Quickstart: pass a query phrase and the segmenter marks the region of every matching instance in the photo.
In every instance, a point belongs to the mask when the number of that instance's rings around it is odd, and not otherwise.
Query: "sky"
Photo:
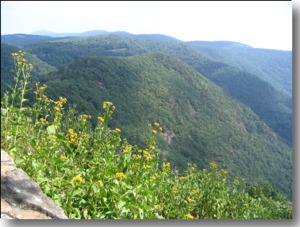
[[[61,33],[85,32],[91,30],[124,31],[134,34],[161,34],[168,35],[183,41],[231,41],[243,43],[256,48],[262,48],[284,50],[292,50],[292,1],[286,1],[172,1],[135,1],[129,2],[107,1],[40,1],[36,2],[30,1],[1,1],[1,35],[21,33],[30,34],[36,31],[43,30]]]

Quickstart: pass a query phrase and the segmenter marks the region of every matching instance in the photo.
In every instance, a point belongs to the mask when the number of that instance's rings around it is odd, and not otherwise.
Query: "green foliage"
[[[292,67],[291,52],[287,51],[282,51],[257,49],[241,44],[230,42],[166,42],[140,39],[139,36],[120,34],[119,36],[110,34],[101,36],[74,38],[66,38],[43,43],[37,43],[32,45],[26,46],[26,51],[34,54],[44,61],[56,67],[62,66],[68,64],[77,59],[88,56],[129,56],[155,52],[167,54],[175,57],[186,63],[206,77],[216,83],[231,95],[249,107],[276,133],[291,147],[292,145],[292,101],[291,97],[292,83]],[[278,90],[285,92],[282,95]]]
[[[13,75],[14,75],[12,71],[10,70],[14,68],[14,62],[12,58],[10,56],[11,53],[18,52],[18,47],[1,43],[1,96],[2,98],[4,93],[8,88],[8,86],[10,86],[14,85]],[[55,70],[55,67],[49,65],[45,62],[42,61],[37,57],[27,53],[27,57],[28,61],[32,62],[35,66],[31,73],[32,77],[31,76],[30,80],[37,78],[42,75],[45,75],[50,72]]]
[[[196,50],[208,57],[208,58],[217,60],[218,61],[230,65],[257,76],[262,79],[268,82],[278,89],[291,97],[292,95],[292,51],[286,51],[265,49],[253,48],[249,46],[238,43],[230,42],[215,42],[195,41],[186,43],[191,46]]]
[[[104,101],[102,107],[102,112],[97,118],[96,128],[92,128],[90,123],[91,115],[78,114],[74,108],[64,109],[67,99],[60,96],[56,102],[45,95],[46,86],[37,84],[35,92],[36,102],[31,106],[23,108],[24,94],[28,92],[27,85],[32,66],[25,61],[23,52],[12,54],[16,65],[15,76],[15,85],[10,92],[6,92],[1,102],[1,148],[9,152],[19,168],[21,168],[41,186],[42,190],[62,208],[70,219],[292,219],[292,207],[290,203],[283,199],[277,201],[253,190],[249,194],[245,190],[245,179],[236,178],[231,186],[227,185],[227,171],[219,168],[215,162],[211,162],[208,170],[199,171],[195,164],[188,164],[188,168],[182,173],[171,169],[171,164],[159,158],[160,150],[156,143],[159,133],[163,130],[159,123],[148,123],[144,148],[132,145],[125,139],[121,139],[121,130],[117,128],[113,129],[109,126],[115,107],[112,102]]]
[[[188,162],[197,164],[199,168],[207,168],[211,161],[215,161],[223,168],[228,169],[231,174],[236,173],[242,177],[247,177],[249,184],[253,184],[262,178],[269,181],[290,198],[291,192],[291,156],[292,152],[270,128],[265,124],[248,108],[235,101],[218,87],[178,59],[167,55],[159,54],[148,54],[130,57],[91,57],[79,59],[42,79],[41,82],[48,84],[47,95],[53,99],[57,99],[61,96],[66,97],[70,103],[76,103],[79,111],[92,115],[92,124],[96,126],[99,106],[103,100],[110,100],[119,107],[110,126],[122,128],[122,136],[126,137],[130,143],[143,147],[146,128],[145,123],[155,121],[161,123],[164,129],[158,139],[158,146],[164,151],[160,154],[180,170],[185,169]]]

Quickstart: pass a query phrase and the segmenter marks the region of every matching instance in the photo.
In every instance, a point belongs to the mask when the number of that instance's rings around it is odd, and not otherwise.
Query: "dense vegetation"
[[[157,52],[171,55],[178,58],[192,67],[206,77],[216,83],[234,97],[249,107],[262,119],[290,146],[292,145],[292,106],[291,89],[287,89],[288,94],[281,94],[277,89],[282,89],[278,84],[288,83],[291,88],[292,77],[291,70],[291,53],[282,51],[258,50],[245,45],[227,42],[218,42],[214,44],[216,48],[210,47],[210,50],[217,50],[222,53],[223,58],[220,59],[218,55],[211,55],[199,48],[198,42],[187,43],[181,42],[166,42],[151,40],[152,36],[148,35],[143,38],[126,33],[124,34],[120,33],[120,35],[113,34],[89,37],[73,38],[65,38],[50,42],[33,44],[25,47],[26,51],[30,52],[49,64],[58,67],[62,66],[82,57],[89,56],[129,56]],[[233,67],[216,61],[228,63],[238,68]],[[270,81],[277,87],[272,87],[274,86],[262,80]],[[256,57],[261,60],[252,60]],[[230,62],[223,59],[232,59]],[[259,86],[249,86],[250,84]],[[248,51],[242,51],[246,48]],[[259,75],[263,80],[258,78]],[[247,71],[242,71],[239,68]]]
[[[236,101],[226,94],[218,87],[184,63],[168,55],[156,54],[148,54],[132,57],[94,57],[82,58],[46,76],[41,82],[48,84],[47,95],[55,100],[60,96],[66,97],[70,103],[76,103],[79,111],[93,116],[92,122],[95,126],[97,122],[96,118],[101,100],[109,100],[119,107],[111,127],[122,127],[122,135],[132,143],[142,146],[146,130],[145,122],[155,121],[161,123],[164,129],[158,144],[163,151],[163,155],[175,166],[180,169],[184,169],[189,161],[195,163],[201,168],[207,168],[211,161],[217,162],[221,167],[248,179],[250,183],[268,180],[276,187],[289,196],[291,192],[291,151],[271,129],[264,123],[248,108]]]
[[[160,124],[156,122],[154,118],[144,122],[147,126],[144,147],[134,146],[120,136],[121,129],[108,127],[116,107],[110,102],[104,101],[102,107],[102,113],[97,116],[96,128],[92,128],[89,120],[92,116],[84,114],[77,114],[75,108],[63,109],[67,99],[60,96],[56,101],[47,97],[45,93],[46,86],[36,83],[36,89],[33,93],[36,99],[33,105],[25,105],[27,101],[25,96],[28,91],[28,86],[32,65],[27,63],[22,52],[12,54],[16,65],[14,79],[15,83],[10,92],[6,92],[1,102],[1,148],[5,149],[14,159],[17,165],[22,168],[35,180],[39,183],[44,192],[63,208],[69,218],[116,219],[292,219],[292,204],[286,200],[268,184],[261,186],[255,186],[245,189],[245,179],[235,178],[231,184],[227,180],[228,170],[218,168],[217,162],[211,162],[208,169],[198,170],[196,165],[191,163],[184,172],[174,170],[169,162],[160,158],[160,151],[157,141],[160,132],[164,131]],[[170,61],[174,64],[174,59],[163,55],[142,57],[148,64],[157,57],[162,65]],[[130,59],[113,59],[105,59],[106,63],[117,61],[130,61]],[[203,80],[203,84],[208,86],[210,82]],[[205,89],[209,95],[213,95],[208,92],[213,87]]]
[[[229,42],[213,42],[195,41],[187,43],[192,46],[206,56],[219,62],[222,62],[238,68],[253,74],[266,81],[267,81],[291,97],[292,95],[292,52],[290,51],[273,50],[253,48],[239,43]]]
[[[38,80],[48,84],[47,94],[53,99],[58,99],[60,95],[68,98],[69,103],[76,104],[80,112],[88,113],[95,117],[91,121],[95,127],[100,102],[111,99],[118,107],[114,120],[110,123],[112,127],[122,127],[122,135],[132,143],[142,146],[146,128],[145,121],[154,121],[163,122],[164,131],[157,141],[163,151],[162,156],[168,158],[173,167],[183,170],[189,162],[196,162],[199,168],[207,168],[212,160],[218,162],[219,166],[228,169],[230,178],[237,174],[248,178],[248,185],[258,181],[269,181],[291,199],[291,141],[292,131],[291,98],[278,92],[274,87],[249,73],[225,64],[211,60],[218,60],[189,44],[181,42],[162,42],[157,40],[167,38],[159,35],[139,37],[126,33],[117,35],[107,35],[78,38],[62,38],[48,42],[38,43],[24,47],[28,52],[28,59],[35,65],[32,80]],[[16,47],[1,44],[1,63],[1,89],[4,82],[14,85],[9,70],[15,66],[8,53],[17,51]],[[186,63],[222,88],[216,86],[178,60],[162,55],[156,54],[140,56],[141,54],[158,52],[173,56]],[[82,58],[86,56],[137,56],[127,58]],[[219,47],[229,46],[247,48],[240,44],[224,42],[219,43]],[[55,67],[60,68],[57,72],[46,74]],[[251,108],[254,113],[238,102],[240,102]],[[290,147],[283,145],[281,138]],[[253,68],[260,67],[256,63]],[[260,120],[264,121],[268,126],[264,125]],[[233,102],[232,97],[238,100]],[[42,80],[41,75],[46,75]],[[42,68],[37,72],[36,68]],[[32,100],[32,95],[28,97]]]
[[[13,76],[14,74],[10,71],[15,68],[14,67],[14,62],[12,58],[10,57],[11,53],[17,52],[19,49],[18,47],[2,43],[1,44],[1,97],[3,97],[3,93],[7,88],[7,84],[9,85],[13,85],[14,83]],[[56,70],[56,68],[44,62],[37,57],[33,55],[29,54],[27,54],[27,59],[35,65],[35,67],[32,72],[32,76],[31,80],[39,76],[44,75],[52,71]]]

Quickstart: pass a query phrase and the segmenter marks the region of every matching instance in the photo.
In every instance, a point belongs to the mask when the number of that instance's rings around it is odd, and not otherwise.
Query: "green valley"
[[[291,194],[291,149],[283,143],[281,139],[249,108],[233,99],[220,88],[187,65],[174,57],[161,54],[147,54],[138,56],[126,57],[88,57],[77,60],[44,77],[40,81],[48,86],[46,92],[49,97],[56,99],[60,96],[66,97],[70,103],[76,103],[80,112],[92,114],[94,125],[97,121],[98,111],[101,103],[108,100],[114,103],[117,107],[111,127],[120,127],[122,131],[121,136],[127,138],[132,144],[143,145],[148,122],[159,122],[164,129],[159,140],[158,145],[162,151],[163,158],[167,158],[173,165],[180,169],[184,169],[188,163],[196,163],[200,169],[206,168],[211,161],[215,161],[223,168],[228,169],[230,173],[237,174],[247,178],[249,184],[268,181],[287,195]]]
[[[262,77],[262,70],[268,60],[272,65],[277,64],[279,73],[289,74],[290,59],[283,57],[290,53],[259,50],[261,55],[265,56],[266,60],[258,62],[244,57],[245,52],[237,51],[230,55],[232,46],[225,42],[215,46],[184,42],[160,35],[143,35],[137,36],[121,32],[117,34],[106,34],[95,36],[60,38],[34,36],[10,37],[15,39],[11,43],[22,45],[30,62],[34,65],[31,80],[47,84],[46,94],[51,98],[56,99],[60,96],[67,97],[69,105],[76,104],[79,112],[93,115],[91,121],[95,127],[100,106],[103,101],[112,101],[117,107],[109,126],[122,128],[121,136],[142,147],[146,136],[147,124],[151,122],[159,122],[164,130],[160,133],[157,143],[161,151],[161,158],[167,158],[175,169],[182,171],[190,163],[196,163],[199,169],[207,168],[213,160],[222,168],[228,169],[231,177],[238,175],[247,178],[248,186],[268,182],[283,193],[290,199],[292,187],[292,98],[281,90],[278,85],[281,81],[277,74],[267,75],[278,82],[271,82]],[[20,48],[1,43],[1,95],[6,88],[4,83],[13,84],[10,70],[15,67],[10,55]],[[256,53],[254,48],[233,43],[236,49],[248,49]],[[270,68],[266,68],[266,75]],[[223,50],[225,45],[228,50]],[[33,96],[28,97],[33,101]],[[282,64],[276,63],[282,60]]]

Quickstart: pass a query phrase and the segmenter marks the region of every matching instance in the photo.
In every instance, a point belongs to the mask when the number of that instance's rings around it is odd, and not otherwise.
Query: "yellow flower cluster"
[[[153,158],[150,153],[146,150],[143,151],[144,158],[148,161],[153,159]]]
[[[98,119],[102,124],[104,122],[104,118],[100,116],[99,115]]]
[[[35,91],[34,92],[35,95],[37,95],[43,92],[45,92],[43,91],[47,88],[47,84],[46,86],[45,84],[39,87],[39,82],[36,82],[36,86],[37,90]]]
[[[150,145],[149,148],[150,150],[154,150],[155,148],[155,146],[154,145]]]
[[[57,111],[60,111],[64,103],[65,104],[67,101],[67,99],[60,96],[58,101],[53,102],[55,103],[54,109]]]
[[[40,122],[45,123],[47,122],[47,120],[43,118],[40,118]]]
[[[112,131],[115,133],[120,133],[121,131],[121,129],[117,128]]]
[[[113,108],[111,109],[115,109],[115,107],[112,102],[107,101],[102,103],[104,104],[102,105],[103,109],[105,109],[111,107]]]
[[[103,181],[101,180],[99,180],[95,183],[98,184],[103,184]]]
[[[195,200],[190,198],[187,199],[189,203],[195,203]]]
[[[127,153],[131,151],[132,149],[132,145],[124,145],[122,147],[123,149],[123,153]]]
[[[118,172],[120,173],[116,173],[116,177],[121,180],[125,179],[126,177],[126,175],[122,172]]]
[[[141,155],[135,154],[132,156],[136,159],[141,159],[143,157]]]
[[[93,117],[90,115],[82,114],[84,115],[80,115],[80,120],[84,123],[88,120],[86,119],[90,119]]]
[[[151,169],[152,167],[148,165],[143,165],[143,169]]]
[[[197,190],[193,190],[191,191],[193,195],[199,193],[199,192],[198,188]]]
[[[195,219],[195,217],[190,214],[187,214],[185,217],[188,219]]]
[[[161,167],[165,168],[169,168],[170,167],[170,163],[163,163],[163,166]]]
[[[154,136],[155,134],[156,136],[157,132],[156,130],[152,130],[151,132]]]
[[[178,179],[182,181],[186,179],[187,178],[183,176]]]
[[[60,158],[60,160],[65,161],[69,159],[65,156],[61,155]]]
[[[32,64],[27,64],[27,60],[24,58],[25,52],[24,52],[20,50],[19,51],[18,53],[12,53],[11,55],[13,56],[15,63],[18,67],[25,67],[26,72],[27,70],[31,71],[33,67]]]
[[[79,185],[83,180],[83,178],[82,177],[78,175],[78,176],[73,177],[73,179],[72,180],[76,183],[74,184]]]
[[[73,129],[69,129],[68,131],[68,135],[67,133],[66,138],[70,145],[71,144],[75,144],[76,143],[77,135],[78,137],[77,133],[75,133]]]

